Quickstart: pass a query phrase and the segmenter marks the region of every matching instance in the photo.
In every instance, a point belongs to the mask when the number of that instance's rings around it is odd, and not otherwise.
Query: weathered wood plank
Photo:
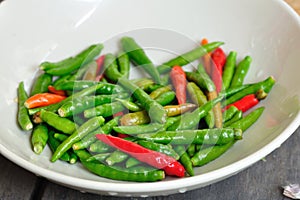
[[[31,194],[35,187],[35,183],[37,179],[35,175],[16,165],[2,156],[1,154],[0,156],[0,199],[3,200],[7,200],[11,199],[15,200],[20,199],[30,199]]]

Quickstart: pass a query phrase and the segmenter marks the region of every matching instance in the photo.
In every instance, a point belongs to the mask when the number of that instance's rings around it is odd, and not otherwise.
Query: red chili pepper
[[[185,170],[183,166],[175,159],[171,157],[161,153],[151,150],[150,150],[135,143],[130,141],[127,141],[123,139],[109,135],[101,134],[96,134],[96,138],[107,144],[120,150],[130,155],[138,160],[142,162],[144,162],[154,167],[159,169],[163,169],[168,175],[174,175],[180,177],[184,177],[185,173]]]
[[[63,90],[56,90],[54,86],[50,85],[48,87],[48,91],[51,93],[63,96],[66,96],[66,92]]]
[[[31,108],[40,107],[49,105],[57,103],[61,101],[66,98],[66,96],[56,95],[58,94],[46,93],[40,93],[32,96],[27,99],[24,104],[25,106],[26,107],[30,109]]]
[[[212,61],[211,70],[211,77],[216,87],[217,92],[219,93],[222,89],[222,83],[223,85],[222,78],[223,68],[225,64],[226,60],[226,56],[224,52],[221,48],[217,48],[216,50],[212,52],[211,57]]]
[[[237,101],[231,104],[226,106],[223,110],[227,110],[230,106],[234,106],[238,108],[238,110],[242,110],[240,111],[245,112],[249,109],[253,107],[259,103],[259,101],[254,94],[249,94],[251,95],[248,95]]]
[[[176,95],[178,102],[179,106],[181,104],[185,104],[186,102],[186,90],[187,84],[186,75],[182,68],[179,66],[174,66],[171,71],[170,74],[171,79],[174,86],[175,87]]]
[[[226,62],[226,55],[223,50],[220,47],[218,48],[212,52],[212,53],[211,57],[213,62],[215,66],[219,71],[222,77],[223,69],[223,68]]]
[[[99,73],[101,73],[105,58],[105,55],[100,56],[96,61],[97,65],[96,76],[97,74],[97,76],[101,74]]]
[[[219,93],[222,89],[223,85],[222,76],[220,72],[217,68],[218,67],[213,66],[211,70],[212,74],[211,72],[211,78],[214,83],[216,88],[216,92]]]

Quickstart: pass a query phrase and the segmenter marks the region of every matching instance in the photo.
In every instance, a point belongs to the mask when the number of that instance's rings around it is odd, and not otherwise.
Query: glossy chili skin
[[[224,109],[227,110],[229,107],[234,106],[239,110],[243,112],[245,112],[259,103],[259,100],[257,99],[255,94],[251,94],[247,95],[241,99],[231,104],[227,105]]]
[[[223,82],[223,86],[225,90],[229,88],[230,86],[231,81],[233,76],[236,63],[237,53],[238,52],[232,51],[228,54],[226,61],[223,72],[222,77]]]
[[[250,67],[251,61],[252,63],[252,58],[250,56],[246,56],[238,65],[236,68],[231,81],[230,87],[234,87],[242,85],[244,81],[244,79]]]
[[[26,106],[24,107],[30,108],[28,109],[40,107],[47,106],[58,103],[65,99],[66,97],[67,96],[63,96],[46,92],[47,93],[39,93],[32,96],[27,99],[24,104]]]
[[[121,44],[124,51],[125,52],[126,52],[131,60],[140,67],[148,73],[153,79],[157,84],[161,84],[160,75],[157,69],[149,58],[144,51],[136,42],[133,38],[129,37],[124,37],[122,38],[121,39]]]
[[[243,132],[245,131],[257,121],[262,114],[265,108],[263,107],[259,107],[252,111],[247,115],[245,116],[241,119],[237,121],[230,124],[229,127],[234,128],[238,128],[242,130]]]
[[[227,98],[221,103],[223,107],[232,103],[233,103],[247,95],[251,94],[255,94],[257,91],[261,89],[268,93],[270,92],[275,83],[275,81],[274,77],[270,76],[264,80],[259,82],[244,86],[237,87],[236,89],[241,89],[237,92],[236,92],[228,98]]]
[[[134,157],[135,158],[152,166],[159,169],[163,169],[166,173],[166,174],[175,176],[182,177],[185,175],[185,170],[183,166],[173,158],[163,154],[143,147],[133,142],[129,141],[116,137],[108,135],[101,134],[97,134],[96,137],[100,140],[107,144],[116,148]]]
[[[78,69],[82,66],[89,62],[100,53],[104,46],[101,44],[96,44],[89,46],[89,47],[78,54],[74,57],[69,58],[64,62],[58,62],[59,64],[52,63],[54,67],[48,68],[44,69],[46,68],[40,67],[46,71],[46,73],[56,76],[60,76],[69,74],[74,71]]]
[[[22,129],[27,131],[32,129],[33,127],[33,125],[29,116],[27,108],[24,105],[25,102],[28,98],[28,96],[25,90],[24,86],[24,82],[20,82],[18,88],[17,92],[18,98],[18,110],[17,117],[18,123],[19,125]]]
[[[186,75],[182,68],[179,66],[173,66],[170,72],[170,74],[171,80],[175,89],[176,93],[176,97],[179,105],[187,103],[186,102],[186,96],[187,84]]]
[[[138,87],[134,84],[129,81],[128,79],[123,78],[119,80],[119,83],[125,88],[131,92],[132,92],[134,97],[138,100],[148,113],[151,120],[155,121],[153,122],[164,123],[166,120],[167,115],[166,112],[161,105],[151,98],[145,91]]]
[[[58,159],[66,152],[71,148],[74,143],[78,142],[78,141],[89,133],[97,128],[98,128],[103,124],[105,120],[102,116],[98,117],[92,118],[86,122],[73,132],[72,135],[71,135],[58,146],[56,150],[52,156],[51,161],[54,162]]]
[[[109,53],[107,54],[106,54],[104,62],[104,75],[110,80],[115,83],[124,75],[122,74],[121,74],[118,68],[117,60],[115,56],[113,54]]]
[[[242,138],[242,134],[241,130],[237,129],[228,128],[216,129],[207,129],[191,130],[169,131],[160,131],[156,133],[144,134],[140,134],[136,136],[140,139],[142,139],[158,143],[167,144],[171,143],[172,144],[180,145],[199,144],[210,144],[215,145],[213,144],[221,145],[225,144],[235,139],[240,139]]]

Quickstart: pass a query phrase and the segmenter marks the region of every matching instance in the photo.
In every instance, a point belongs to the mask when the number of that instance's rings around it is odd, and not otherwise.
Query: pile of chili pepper
[[[132,37],[124,37],[120,39],[121,48],[117,55],[112,53],[102,54],[103,44],[93,44],[74,56],[55,62],[46,61],[39,64],[40,72],[28,92],[25,90],[24,83],[20,82],[18,88],[18,122],[22,130],[31,132],[30,137],[33,151],[37,154],[41,154],[47,144],[53,153],[50,159],[53,163],[58,160],[73,164],[79,161],[89,171],[102,177],[118,180],[143,182],[163,180],[167,176],[174,176],[181,177],[194,175],[194,168],[202,166],[219,157],[243,137],[244,132],[257,121],[264,111],[264,107],[257,106],[261,100],[265,99],[275,83],[273,76],[255,83],[244,83],[245,77],[249,70],[252,59],[249,55],[238,62],[236,52],[232,51],[227,54],[221,47],[224,42],[210,42],[203,40],[200,46],[156,67],[141,46]],[[150,76],[137,79],[130,79],[130,70],[133,66],[139,68]],[[198,65],[194,71],[187,71],[182,67],[198,60]]]

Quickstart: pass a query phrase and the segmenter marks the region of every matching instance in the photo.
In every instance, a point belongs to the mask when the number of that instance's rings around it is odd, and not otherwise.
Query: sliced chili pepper
[[[66,97],[67,96],[56,95],[58,94],[46,93],[40,93],[35,95],[34,95],[27,99],[24,104],[26,108],[34,108],[39,107],[46,106],[57,103],[65,99]]]
[[[63,90],[56,90],[54,86],[50,85],[48,87],[48,91],[51,93],[63,96],[66,96],[66,92]]]
[[[107,144],[120,150],[130,155],[138,160],[139,160],[159,169],[163,169],[168,175],[174,175],[180,177],[184,177],[185,173],[185,170],[183,166],[175,159],[171,157],[166,155],[143,147],[133,142],[129,141],[116,137],[108,135],[102,134],[98,134],[97,133],[96,138]]]
[[[237,101],[231,104],[226,106],[224,109],[225,110],[227,110],[229,107],[234,106],[239,110],[243,112],[245,112],[259,103],[259,101],[256,97],[255,94],[251,94],[249,95],[248,95]]]
[[[181,104],[185,104],[186,102],[186,90],[187,84],[186,75],[182,68],[179,66],[174,66],[171,70],[170,75],[174,88],[175,86],[176,95],[178,102],[179,106]]]

